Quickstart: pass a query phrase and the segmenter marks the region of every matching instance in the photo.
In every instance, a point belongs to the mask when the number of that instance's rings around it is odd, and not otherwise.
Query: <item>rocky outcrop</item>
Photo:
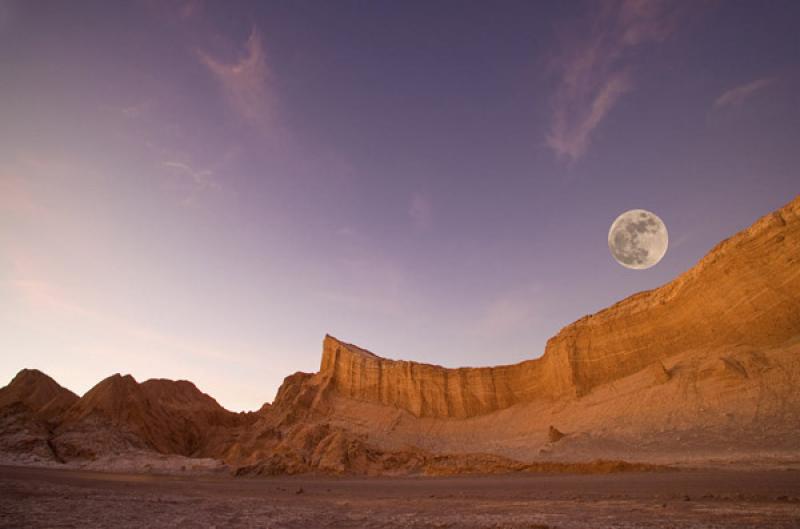
[[[59,415],[78,400],[78,396],[60,385],[50,377],[40,371],[33,369],[22,369],[6,387],[0,388],[0,409],[15,405],[20,405],[24,407],[37,417],[44,420],[50,420]]]
[[[77,395],[59,385],[51,378],[38,370],[30,369],[22,369],[6,387],[0,388],[0,453],[21,457],[25,460],[38,461],[59,460],[50,442],[56,418],[79,399]]]
[[[514,365],[496,367],[447,369],[439,366],[407,361],[397,361],[381,358],[368,351],[327,336],[324,340],[320,374],[330,379],[332,388],[338,393],[351,398],[370,401],[401,408],[417,416],[463,418],[488,413],[537,398],[553,398],[572,392],[568,369],[562,369],[557,359],[549,357],[524,362]]]
[[[236,427],[255,421],[255,414],[237,414],[224,409],[213,398],[202,392],[191,382],[159,379],[149,380],[139,384],[132,376],[116,374],[100,382],[61,414],[52,443],[57,452],[65,457],[92,457],[110,450],[150,449],[160,453],[199,457],[218,455],[229,442],[230,434]]]
[[[538,399],[552,400],[584,396],[597,386],[615,381],[682,352],[700,348],[711,349],[732,345],[739,346],[772,347],[800,335],[800,200],[800,196],[780,210],[761,219],[752,226],[718,245],[694,267],[667,285],[634,295],[611,307],[568,325],[549,340],[542,358],[508,366],[452,369],[414,362],[386,360],[368,351],[326,335],[320,373],[329,379],[336,392],[347,397],[401,408],[419,417],[465,418],[488,413]],[[668,374],[663,371],[656,374],[661,381],[668,380]]]

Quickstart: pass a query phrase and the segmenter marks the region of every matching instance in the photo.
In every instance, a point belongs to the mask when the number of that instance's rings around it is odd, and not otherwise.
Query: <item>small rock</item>
[[[304,489],[301,487],[295,491],[295,494],[302,494],[304,493]]]
[[[558,442],[560,440],[565,437],[565,434],[561,432],[553,426],[551,424],[548,431],[548,441],[552,443]]]

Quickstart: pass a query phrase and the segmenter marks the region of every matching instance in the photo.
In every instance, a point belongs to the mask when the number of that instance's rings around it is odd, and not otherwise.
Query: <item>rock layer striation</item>
[[[468,418],[539,399],[554,400],[584,396],[598,386],[618,380],[685,351],[733,346],[774,347],[800,335],[800,196],[781,209],[766,216],[747,229],[714,247],[696,266],[664,286],[632,296],[608,308],[570,324],[548,341],[543,357],[513,365],[495,367],[450,369],[416,362],[388,360],[327,335],[324,341],[320,374],[329,378],[336,392],[347,397],[401,408],[419,417]]]

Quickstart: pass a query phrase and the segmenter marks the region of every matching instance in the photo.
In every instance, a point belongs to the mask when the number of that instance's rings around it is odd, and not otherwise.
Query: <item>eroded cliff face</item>
[[[350,398],[398,407],[420,417],[466,418],[488,413],[538,399],[553,400],[584,396],[598,386],[620,379],[680,353],[697,349],[711,350],[726,346],[774,347],[800,335],[800,196],[783,208],[762,218],[749,228],[721,243],[689,271],[660,288],[634,295],[609,308],[568,325],[549,341],[542,358],[508,366],[451,369],[413,362],[388,360],[329,336],[324,339],[320,376],[330,379],[330,386],[339,394]]]
[[[352,398],[396,406],[419,416],[464,418],[490,412],[539,397],[549,398],[572,391],[567,371],[557,369],[549,358],[533,360],[510,366],[448,369],[438,366],[407,361],[396,361],[384,359],[357,347],[327,335],[324,341],[320,375],[329,378],[336,393]]]
[[[727,346],[762,348],[774,347],[800,335],[800,196],[783,208],[762,218],[750,227],[717,245],[694,267],[671,282],[659,288],[632,296],[596,314],[584,318],[566,327],[548,342],[545,354],[567,358],[577,395],[584,395],[598,386],[637,372],[654,363],[682,352],[698,349],[712,350]]]

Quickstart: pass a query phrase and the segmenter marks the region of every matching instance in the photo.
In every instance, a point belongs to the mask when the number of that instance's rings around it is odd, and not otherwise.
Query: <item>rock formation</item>
[[[31,413],[44,420],[49,420],[59,415],[78,400],[78,396],[60,385],[51,378],[40,371],[33,369],[23,369],[12,380],[9,385],[0,389],[0,409],[16,404],[23,406]]]
[[[37,370],[22,369],[6,387],[0,388],[0,452],[20,457],[24,460],[52,459],[54,457],[50,442],[55,419],[79,399],[77,395],[62,387],[50,377]]]
[[[718,245],[690,270],[660,288],[636,294],[604,310],[570,324],[549,340],[542,357],[509,366],[449,369],[433,365],[385,359],[359,347],[325,336],[319,373],[297,373],[286,378],[273,403],[253,413],[232,414],[187,381],[149,380],[139,385],[131,376],[113,375],[79,398],[39,372],[23,370],[0,394],[0,453],[36,453],[38,457],[74,461],[130,450],[221,459],[240,475],[312,472],[379,474],[581,470],[631,468],[611,463],[589,466],[587,461],[600,458],[656,463],[725,460],[791,460],[800,457],[800,303],[800,197]]]
[[[587,316],[567,326],[548,342],[542,358],[508,366],[450,369],[432,365],[383,359],[363,349],[339,341],[329,336],[324,341],[320,373],[329,376],[337,392],[348,397],[399,407],[417,416],[463,418],[493,412],[519,403],[542,399],[554,400],[570,396],[583,396],[599,385],[610,383],[680,353],[701,348],[708,350],[731,345],[764,348],[774,347],[800,335],[800,197],[782,209],[761,219],[752,226],[718,245],[694,267],[668,284],[653,290],[639,293],[593,315]]]
[[[255,419],[255,414],[237,414],[224,409],[212,398],[199,390],[192,382],[155,379],[138,384],[130,375],[123,376],[116,374],[100,382],[61,414],[52,443],[60,457],[94,457],[108,451],[130,448],[154,450],[161,453],[197,457],[217,455],[238,426],[250,423]]]
[[[532,360],[509,366],[449,369],[438,366],[408,361],[394,361],[381,358],[368,351],[326,335],[323,345],[323,352],[320,374],[329,378],[336,392],[347,397],[399,407],[421,417],[443,417],[464,418],[487,413],[537,398],[552,398],[570,391],[569,381],[550,359]]]

